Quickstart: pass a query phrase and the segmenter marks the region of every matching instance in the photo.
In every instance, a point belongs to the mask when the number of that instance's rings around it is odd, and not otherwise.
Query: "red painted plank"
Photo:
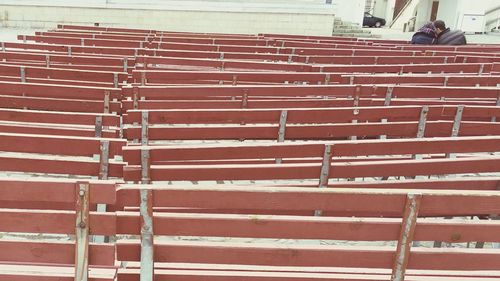
[[[285,248],[280,245],[267,246],[230,243],[191,242],[163,242],[155,245],[156,261],[161,262],[180,262],[232,264],[306,266],[319,266],[385,268],[391,267],[394,248],[366,247],[314,246],[289,246]],[[415,248],[412,252],[408,268],[413,269],[469,270],[497,270],[500,259],[500,252],[496,250],[448,249],[431,249]],[[140,247],[136,241],[128,242],[117,243],[117,251],[118,259],[135,261],[139,260]]]
[[[153,189],[154,207],[203,208],[218,210],[231,210],[238,209],[274,211],[309,211],[311,215],[314,210],[322,209],[326,216],[333,216],[339,213],[349,216],[357,216],[361,214],[368,216],[376,216],[401,217],[405,202],[407,190],[349,189],[331,189],[276,187],[264,187],[242,188],[234,187],[216,188],[212,187],[198,188],[174,188],[162,186],[162,189]],[[418,190],[424,195],[419,216],[458,216],[466,214],[489,214],[500,213],[499,200],[495,195],[499,193],[484,191],[442,191]],[[117,206],[139,206],[139,186],[125,185],[117,189]]]
[[[73,243],[65,242],[14,241],[2,240],[0,243],[0,247],[3,251],[0,251],[0,262],[7,262],[36,263],[68,264],[69,265],[74,264],[74,253],[75,247]],[[109,244],[90,244],[89,255],[89,265],[110,266],[114,266],[115,256],[115,245]]]

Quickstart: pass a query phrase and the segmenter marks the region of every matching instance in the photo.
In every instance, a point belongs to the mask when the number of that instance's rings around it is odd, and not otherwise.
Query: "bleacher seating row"
[[[155,280],[292,280],[491,281],[500,279],[500,122],[500,45],[434,46],[414,46],[405,41],[273,34],[248,35],[191,33],[89,26],[61,25],[55,29],[17,37],[23,42],[1,42],[0,56],[0,280],[150,281]]]

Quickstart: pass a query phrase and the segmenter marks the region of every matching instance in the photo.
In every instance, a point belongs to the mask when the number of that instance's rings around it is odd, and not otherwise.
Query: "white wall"
[[[413,0],[407,5],[401,13],[394,21],[390,26],[395,29],[403,30],[406,23],[407,23],[414,17],[420,2],[420,0]]]
[[[5,26],[29,27],[34,28],[53,28],[57,23],[76,24],[92,24],[96,22],[109,26],[135,27],[140,28],[177,31],[236,33],[254,34],[259,33],[272,33],[318,35],[332,35],[334,18],[332,5],[318,4],[318,0],[314,0],[313,8],[300,11],[292,6],[284,6],[276,2],[266,2],[267,10],[253,2],[251,7],[235,5],[226,1],[215,1],[223,4],[224,9],[217,9],[214,5],[209,9],[204,5],[187,6],[183,9],[168,9],[150,6],[145,8],[116,6],[98,7],[90,5],[83,7],[81,2],[77,8],[66,1],[63,5],[44,6],[40,5],[0,5],[0,23]],[[161,7],[173,1],[160,1]],[[93,4],[100,5],[102,1],[93,0]]]
[[[465,20],[464,19],[464,14],[484,15],[487,10],[500,6],[500,0],[440,0],[439,8],[438,13],[438,19],[444,20],[448,27],[452,29],[456,29],[463,28],[462,24]],[[485,27],[483,27],[483,32]]]
[[[438,21],[439,20],[443,20],[449,28],[455,29],[457,25],[459,11],[460,5],[461,0],[440,0],[437,16]]]
[[[366,1],[364,0],[337,0],[333,2],[335,2],[336,6],[335,15],[340,18],[344,21],[361,24],[362,26],[364,14]]]
[[[387,27],[388,25],[389,27],[393,20],[393,17],[395,9],[395,0],[389,0],[387,1],[386,12],[386,16],[385,18],[387,23]]]
[[[416,25],[415,23],[416,29],[417,29],[421,27],[425,24],[430,21],[433,0],[421,0],[417,7],[418,13],[417,11],[416,21]]]
[[[373,15],[377,17],[379,17],[386,18],[387,4],[388,0],[375,0]]]

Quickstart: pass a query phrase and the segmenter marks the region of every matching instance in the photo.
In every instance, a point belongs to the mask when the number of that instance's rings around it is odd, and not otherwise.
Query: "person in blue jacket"
[[[411,41],[411,45],[412,44],[431,45],[436,43],[437,41],[438,36],[436,30],[433,23],[429,22],[419,29],[413,36]]]

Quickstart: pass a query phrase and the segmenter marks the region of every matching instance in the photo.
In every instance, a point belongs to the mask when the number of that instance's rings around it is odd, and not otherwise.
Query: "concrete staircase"
[[[372,38],[377,36],[372,35],[370,31],[362,28],[359,24],[343,21],[339,18],[335,18],[334,23],[332,35],[334,36],[349,37],[353,37]]]

